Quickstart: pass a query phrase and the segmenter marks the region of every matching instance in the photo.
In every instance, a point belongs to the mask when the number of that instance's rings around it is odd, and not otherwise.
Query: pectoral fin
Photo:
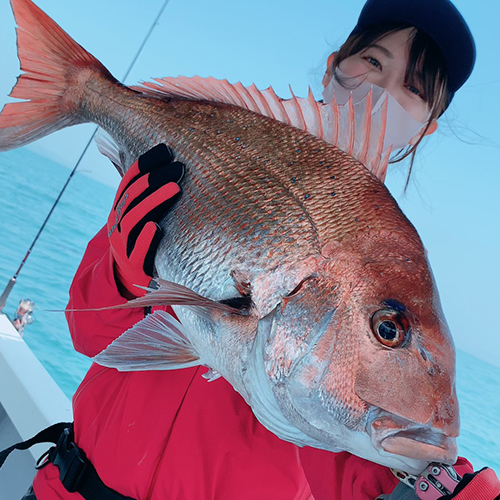
[[[205,316],[209,315],[209,311],[217,311],[232,314],[242,314],[240,310],[223,303],[215,301],[200,295],[185,286],[157,278],[153,281],[158,285],[158,288],[146,288],[149,293],[144,296],[134,299],[124,304],[117,306],[113,308],[126,308],[143,307],[165,305],[175,306],[175,305],[188,307],[199,315]]]
[[[121,304],[99,308],[75,309],[66,309],[66,312],[83,311],[99,311],[115,309],[121,309],[156,306],[184,306],[188,308],[198,315],[213,321],[214,314],[227,314],[242,315],[246,312],[240,308],[226,304],[222,301],[218,302],[202,296],[190,289],[182,285],[156,278],[153,283],[158,287],[147,287],[137,286],[148,291],[146,295]]]
[[[184,326],[171,315],[163,311],[156,311],[125,332],[100,353],[91,359],[100,365],[124,371],[170,370],[195,366],[203,364],[198,354],[194,349],[189,340]]]

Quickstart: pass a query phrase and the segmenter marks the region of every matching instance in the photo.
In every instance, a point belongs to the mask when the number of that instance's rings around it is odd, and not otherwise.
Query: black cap
[[[456,91],[465,83],[473,70],[476,54],[474,39],[464,19],[455,6],[448,0],[368,0],[364,6],[352,34],[358,33],[370,26],[390,22],[398,22],[407,23],[421,30],[431,37],[440,48],[447,62],[448,84],[451,99]]]

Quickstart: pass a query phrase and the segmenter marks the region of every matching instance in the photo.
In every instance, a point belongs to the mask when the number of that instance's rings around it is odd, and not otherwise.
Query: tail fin
[[[17,37],[18,55],[23,73],[19,76],[10,96],[25,101],[5,104],[0,116],[0,151],[17,148],[65,127],[85,121],[78,117],[79,102],[74,91],[70,94],[69,89],[77,85],[79,70],[90,68],[111,76],[101,63],[78,44],[48,16],[29,0],[10,0],[17,24]]]

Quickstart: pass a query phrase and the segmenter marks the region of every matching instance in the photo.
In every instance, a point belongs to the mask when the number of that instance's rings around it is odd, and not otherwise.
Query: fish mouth
[[[436,462],[453,465],[456,461],[458,452],[455,436],[450,436],[433,427],[420,424],[392,415],[385,415],[373,420],[367,427],[372,442],[376,449],[388,453],[415,460],[426,462]]]
[[[383,450],[390,453],[418,460],[443,463],[451,465],[455,463],[457,459],[457,447],[455,438],[446,436],[438,433],[430,429],[422,429],[416,428],[398,432],[381,440],[380,444]]]

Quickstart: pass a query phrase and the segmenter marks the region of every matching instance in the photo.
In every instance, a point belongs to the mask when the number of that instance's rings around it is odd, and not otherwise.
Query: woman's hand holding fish
[[[123,287],[122,294],[135,297],[144,295],[145,291],[137,286],[148,286],[153,276],[155,254],[163,233],[157,223],[180,196],[181,190],[179,184],[184,172],[184,164],[175,161],[169,148],[163,144],[159,144],[140,157],[130,168],[120,183],[107,224],[108,235],[115,264],[115,275],[118,281]]]

